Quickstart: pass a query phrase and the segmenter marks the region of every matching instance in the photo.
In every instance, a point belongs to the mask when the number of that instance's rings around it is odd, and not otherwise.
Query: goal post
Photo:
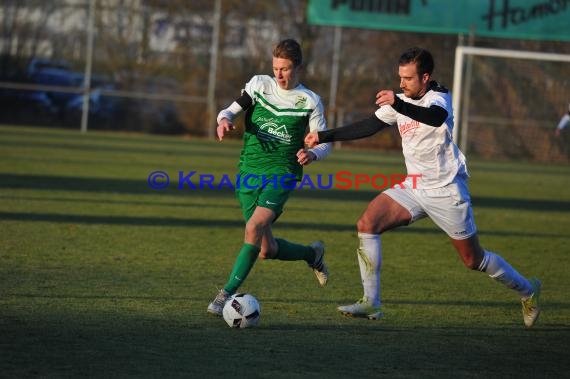
[[[455,53],[455,60],[453,82],[453,106],[455,117],[455,126],[453,130],[453,139],[465,153],[470,152],[488,157],[519,158],[541,161],[564,160],[569,157],[553,157],[554,152],[549,147],[552,143],[551,137],[559,119],[568,109],[570,101],[570,54],[562,54],[474,47],[470,46],[457,46]],[[508,140],[508,135],[514,138]]]

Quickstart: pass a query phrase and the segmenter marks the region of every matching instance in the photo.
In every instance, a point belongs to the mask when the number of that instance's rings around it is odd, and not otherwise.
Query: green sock
[[[224,287],[224,290],[230,294],[234,294],[246,278],[254,264],[258,256],[260,249],[256,246],[248,243],[244,243],[237,257],[228,281]]]
[[[304,260],[308,263],[313,263],[315,259],[315,251],[309,246],[293,243],[276,237],[276,241],[278,245],[278,250],[277,255],[275,259],[289,261],[300,260]]]

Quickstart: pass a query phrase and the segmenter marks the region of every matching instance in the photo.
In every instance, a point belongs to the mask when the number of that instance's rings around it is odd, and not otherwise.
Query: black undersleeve
[[[448,116],[448,112],[443,108],[434,104],[428,108],[412,104],[404,101],[398,97],[395,97],[395,101],[392,107],[399,113],[409,117],[412,119],[434,127],[439,127],[444,123]]]
[[[377,133],[390,125],[380,120],[374,115],[370,116],[370,117],[342,127],[319,132],[318,131],[319,143],[353,140],[367,137]]]
[[[242,93],[242,94],[236,101],[241,107],[243,110],[247,110],[252,104],[253,103],[252,99],[247,92],[246,93],[245,90]]]

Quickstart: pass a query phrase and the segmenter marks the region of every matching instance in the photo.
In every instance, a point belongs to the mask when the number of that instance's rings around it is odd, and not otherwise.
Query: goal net
[[[465,154],[492,159],[513,159],[546,162],[569,162],[567,140],[556,137],[554,132],[560,119],[568,110],[570,99],[570,55],[459,46],[456,50],[455,59],[453,97],[455,117],[454,137]]]

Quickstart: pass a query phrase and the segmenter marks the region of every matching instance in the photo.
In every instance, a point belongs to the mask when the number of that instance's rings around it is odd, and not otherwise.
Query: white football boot
[[[212,302],[208,305],[207,312],[213,315],[220,316],[224,315],[223,314],[223,309],[225,304],[228,300],[230,298],[230,294],[223,289],[221,289]]]
[[[521,299],[522,307],[522,311],[524,323],[527,328],[530,328],[534,325],[538,318],[541,310],[539,302],[540,295],[541,289],[541,282],[537,279],[530,279],[533,288],[533,292],[531,296],[525,299]]]
[[[344,315],[344,316],[368,318],[370,320],[377,320],[382,317],[382,312],[380,306],[373,306],[365,296],[352,305],[340,306],[336,309]]]
[[[325,249],[323,241],[316,241],[310,244],[310,246],[316,253],[315,257],[315,261],[311,264],[309,264],[309,267],[312,268],[315,275],[319,283],[323,287],[327,285],[328,279],[329,274],[327,265],[325,264],[324,259]]]

